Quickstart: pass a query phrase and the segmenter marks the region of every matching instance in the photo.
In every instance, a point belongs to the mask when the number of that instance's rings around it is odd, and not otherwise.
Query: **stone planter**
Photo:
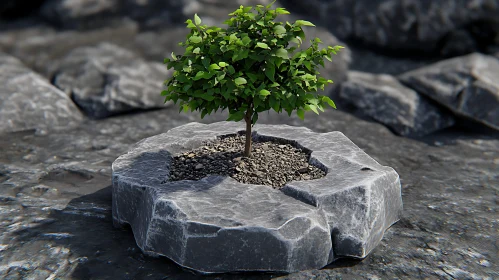
[[[401,188],[398,174],[390,167],[382,166],[364,152],[340,132],[316,133],[304,127],[256,125],[252,138],[265,140],[272,139],[302,147],[311,151],[310,163],[328,172],[322,179],[289,182],[279,191],[263,185],[242,184],[229,177],[210,176],[198,181],[165,181],[169,175],[169,167],[175,154],[193,149],[220,136],[234,134],[242,130],[242,123],[220,122],[207,125],[198,123],[191,123],[140,141],[128,153],[121,156],[113,163],[113,222],[116,227],[130,224],[138,245],[145,254],[165,256],[182,266],[204,273],[217,273],[239,271],[266,271],[289,272],[322,268],[339,257],[349,256],[363,259],[380,241],[386,229],[398,220],[402,211]]]

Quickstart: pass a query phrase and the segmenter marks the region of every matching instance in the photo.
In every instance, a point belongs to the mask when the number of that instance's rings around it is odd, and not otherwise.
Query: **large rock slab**
[[[84,47],[73,50],[61,62],[53,84],[71,96],[87,115],[93,118],[102,118],[121,113],[128,112],[133,110],[159,108],[167,106],[171,103],[164,103],[164,98],[160,95],[163,83],[169,72],[163,64],[152,62],[146,62],[140,59],[133,53],[127,50],[111,44],[103,43],[95,47]]]
[[[425,97],[420,95],[415,91],[403,85],[393,76],[384,74],[378,75],[354,71],[348,72],[348,81],[343,83],[340,90],[340,97],[343,102],[347,102],[354,105],[362,114],[368,116],[392,129],[396,134],[404,136],[416,137],[425,135],[453,125],[454,120],[450,113],[441,109]]]
[[[499,60],[494,57],[476,53],[465,56],[446,60],[402,74],[398,77],[402,82],[420,93],[425,95],[451,110],[457,114],[471,119],[484,124],[492,128],[499,129],[499,78]]]
[[[241,128],[240,124],[229,122],[221,122],[208,125],[191,123],[139,142],[132,150],[118,158],[113,164],[113,220],[116,226],[130,223],[138,245],[145,253],[164,255],[183,266],[202,272],[220,272],[253,270],[289,272],[321,267],[341,256],[365,257],[380,241],[386,229],[399,219],[402,208],[400,183],[398,175],[392,168],[382,166],[366,154],[339,132],[320,134],[305,128],[281,126],[257,125],[253,137],[264,139],[279,139],[293,143],[313,151],[310,162],[328,170],[326,177],[318,180],[295,182],[286,185],[283,192],[264,186],[242,184],[228,177],[210,176],[198,181],[168,181],[170,164],[174,155],[199,146],[206,141],[214,141],[217,137],[238,132]]]
[[[51,85],[49,81],[27,68],[16,58],[0,53],[0,132],[11,132],[35,129],[63,129],[76,125],[83,120],[83,117],[75,105],[68,96],[58,89]]]
[[[337,36],[343,40],[349,38],[359,40],[369,45],[384,49],[388,49],[396,51],[407,50],[418,52],[441,52],[445,55],[465,54],[477,50],[478,45],[491,43],[492,36],[482,36],[482,34],[498,34],[497,14],[499,13],[499,1],[458,1],[452,0],[430,1],[410,0],[406,1],[390,0],[373,1],[369,0],[356,1],[344,0],[313,0],[309,1],[293,0],[281,0],[282,4],[302,13],[307,13],[311,18],[318,19]]]

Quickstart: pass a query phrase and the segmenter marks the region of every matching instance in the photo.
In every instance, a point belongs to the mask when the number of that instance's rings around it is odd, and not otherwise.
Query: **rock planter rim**
[[[229,122],[219,122],[211,124],[190,123],[138,142],[128,153],[121,156],[113,163],[113,223],[117,226],[127,223],[131,225],[138,246],[147,254],[163,255],[182,266],[204,273],[217,273],[241,271],[257,271],[290,272],[307,269],[321,268],[339,257],[347,256],[363,258],[379,243],[385,230],[399,219],[402,206],[399,176],[392,168],[383,166],[372,159],[340,132],[316,133],[304,127],[257,125],[254,131],[254,137],[280,138],[311,151],[309,163],[323,165],[327,174],[323,178],[312,180],[288,182],[281,190],[275,190],[268,186],[244,184],[253,187],[263,187],[262,192],[278,195],[287,200],[291,197],[298,207],[314,207],[316,216],[311,219],[327,219],[328,242],[324,237],[324,225],[319,226],[323,243],[330,242],[328,253],[322,252],[316,263],[287,263],[279,268],[233,267],[206,269],[189,265],[189,260],[183,259],[168,254],[155,252],[151,247],[148,232],[150,225],[156,217],[149,213],[152,209],[147,208],[143,217],[136,213],[136,204],[143,202],[128,201],[126,207],[134,209],[126,209],[118,203],[124,199],[139,199],[128,196],[133,192],[150,200],[150,203],[158,203],[143,193],[161,190],[170,185],[187,182],[191,187],[216,178],[239,185],[244,185],[231,178],[219,176],[210,176],[197,181],[170,181],[165,184],[160,184],[168,174],[168,165],[174,154],[198,147],[208,140],[241,131],[240,124]],[[138,165],[144,164],[137,159],[142,155],[150,156],[157,162],[162,158],[165,163],[162,168],[158,167],[147,174],[142,174],[131,167],[134,162]],[[328,202],[338,199],[342,194],[349,203],[353,203],[352,209],[339,214]],[[364,179],[353,179],[357,183],[352,185],[349,179],[338,180],[338,175],[331,171],[333,166],[347,166],[340,176],[356,174]],[[337,220],[351,215],[355,221],[340,225]],[[257,228],[262,226],[261,221],[252,221]],[[194,215],[193,219],[206,217],[196,217],[196,211],[184,215]],[[180,248],[184,257],[188,248]],[[370,200],[380,198],[374,205]],[[206,226],[206,221],[195,221]],[[334,182],[335,186],[328,184],[328,180]],[[220,188],[214,185],[215,192]],[[330,147],[334,143],[336,147]]]

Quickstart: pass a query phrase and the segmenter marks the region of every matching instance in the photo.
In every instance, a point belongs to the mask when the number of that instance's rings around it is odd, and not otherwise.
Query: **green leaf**
[[[229,117],[228,117],[227,121],[235,121],[237,122],[243,119],[245,114],[243,113],[245,112],[238,111],[234,113],[229,113]]]
[[[258,75],[251,73],[247,72],[246,74],[250,79],[253,83],[254,82],[257,81],[258,77]]]
[[[247,36],[242,39],[242,43],[246,46],[252,41],[251,38],[250,38]]]
[[[219,65],[215,64],[211,64],[209,67],[209,70],[217,70],[221,69]]]
[[[269,3],[266,7],[266,9],[270,9],[272,6],[276,1],[277,0],[272,1],[270,4]]]
[[[335,104],[330,98],[326,96],[322,96],[322,102],[325,103],[326,103],[331,107],[335,109],[336,109],[336,105]]]
[[[317,109],[317,106],[312,104],[308,104],[304,106],[307,111],[311,110],[318,115],[319,113]]]
[[[286,49],[282,48],[276,51],[276,56],[280,57],[284,59],[289,59],[288,53]]]
[[[237,78],[236,78],[234,82],[235,82],[236,85],[242,85],[247,83],[247,80],[245,78],[239,77]]]
[[[297,20],[294,25],[297,26],[310,26],[315,27],[315,25],[308,21],[302,20]]]
[[[260,96],[267,96],[271,94],[268,90],[263,89],[259,92]]]
[[[304,120],[304,115],[305,111],[302,109],[298,109],[297,112],[297,116],[302,120]]]
[[[252,125],[253,125],[258,121],[258,117],[259,117],[257,112],[255,112],[252,117]]]
[[[192,51],[194,54],[199,54],[200,50],[200,48],[198,47],[196,48]]]
[[[278,25],[274,26],[273,30],[275,34],[279,35],[284,34],[287,32],[285,27],[284,27],[281,25]]]
[[[195,29],[197,28],[192,21],[193,20],[188,19],[185,23],[187,23],[187,28],[191,29]]]
[[[199,71],[199,73],[198,71],[193,79],[193,80],[197,81],[195,80],[199,80],[203,78],[204,78],[205,72],[203,71]]]
[[[270,49],[268,45],[265,43],[263,43],[259,42],[258,44],[257,42],[257,47],[259,47],[265,49]]]
[[[202,21],[201,21],[200,17],[196,14],[194,16],[195,23],[196,25],[200,25]]]
[[[268,64],[265,69],[265,75],[273,82],[275,82],[274,75],[275,77],[275,69],[274,65],[270,64]]]
[[[225,68],[228,64],[224,62],[219,62],[218,65],[223,68],[224,66]]]
[[[290,12],[289,12],[284,8],[277,8],[276,11],[278,14],[290,14]]]
[[[195,43],[200,43],[202,40],[202,38],[198,36],[191,36],[189,39],[190,42]]]
[[[173,51],[171,54],[172,59],[175,61],[177,61],[177,58],[175,54],[174,53]]]

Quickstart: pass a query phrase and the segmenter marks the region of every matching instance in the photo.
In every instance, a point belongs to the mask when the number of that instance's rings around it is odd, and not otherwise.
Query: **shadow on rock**
[[[219,274],[211,276],[205,276],[183,269],[175,263],[164,257],[155,258],[144,255],[137,246],[130,228],[117,229],[112,226],[111,204],[112,200],[111,185],[94,193],[73,199],[63,210],[52,210],[49,218],[54,222],[43,224],[36,228],[32,228],[30,233],[19,231],[17,238],[19,242],[29,242],[35,239],[42,240],[46,247],[64,247],[70,250],[69,263],[76,262],[76,267],[70,271],[71,275],[57,275],[79,279],[206,279],[269,279],[279,275],[273,274],[254,273],[236,274]],[[61,258],[69,257],[61,254]],[[40,249],[42,255],[44,250]]]

